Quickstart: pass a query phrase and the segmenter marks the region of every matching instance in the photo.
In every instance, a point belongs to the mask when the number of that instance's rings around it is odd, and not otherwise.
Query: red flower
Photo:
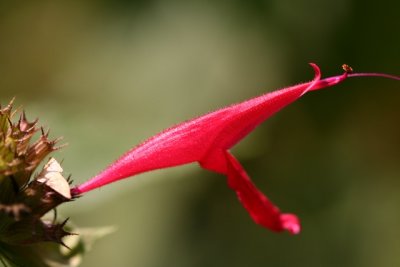
[[[289,87],[262,95],[252,99],[220,109],[197,118],[177,125],[158,134],[129,151],[119,159],[99,174],[86,182],[72,189],[72,194],[77,196],[102,186],[143,172],[195,162],[199,163],[201,167],[227,176],[229,187],[235,191],[240,201],[255,222],[274,231],[281,231],[286,230],[293,234],[300,233],[300,224],[298,219],[295,215],[282,213],[265,195],[260,192],[252,182],[241,165],[228,150],[258,126],[262,122],[284,107],[298,99],[307,92],[324,88],[338,84],[348,77],[361,76],[378,76],[400,80],[400,77],[376,73],[352,73],[352,69],[346,65],[342,65],[345,72],[341,75],[322,79],[319,67],[311,62],[316,75],[312,81]]]

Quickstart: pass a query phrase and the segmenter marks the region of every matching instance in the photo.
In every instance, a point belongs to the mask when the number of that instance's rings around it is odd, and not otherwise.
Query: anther
[[[352,73],[353,72],[353,68],[346,64],[343,64],[342,67],[343,70],[348,74]]]

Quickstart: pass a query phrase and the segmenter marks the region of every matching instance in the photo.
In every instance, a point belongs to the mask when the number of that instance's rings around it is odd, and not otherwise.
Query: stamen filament
[[[396,80],[400,80],[400,76],[393,75],[389,74],[381,73],[352,73],[347,75],[349,76],[347,77],[381,77]]]

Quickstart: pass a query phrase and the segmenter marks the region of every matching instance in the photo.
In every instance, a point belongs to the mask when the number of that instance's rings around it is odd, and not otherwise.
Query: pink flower
[[[345,71],[342,75],[321,79],[321,73],[319,68],[316,64],[310,63],[316,74],[312,81],[274,91],[246,101],[226,107],[180,124],[158,134],[129,151],[98,175],[78,186],[72,189],[72,195],[77,196],[110,183],[147,171],[181,165],[194,162],[198,162],[202,168],[216,172],[227,176],[229,187],[235,191],[240,201],[255,222],[274,231],[281,231],[286,230],[293,234],[299,233],[301,228],[297,216],[293,214],[283,213],[261,192],[254,185],[240,164],[228,150],[235,145],[265,120],[284,107],[293,102],[308,92],[332,86],[344,81],[347,77],[364,76],[378,76],[400,80],[400,77],[376,73],[352,73],[352,69],[346,65],[342,65]]]

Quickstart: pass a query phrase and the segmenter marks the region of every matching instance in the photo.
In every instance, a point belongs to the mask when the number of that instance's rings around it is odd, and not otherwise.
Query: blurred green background
[[[347,63],[358,71],[374,71],[400,74],[399,1],[324,0],[190,1],[169,0],[165,1],[0,1],[0,103],[5,104],[15,95],[17,105],[23,105],[30,119],[39,117],[41,123],[50,128],[52,137],[62,136],[69,145],[55,156],[64,162],[64,169],[78,183],[94,175],[131,147],[166,127],[217,108],[282,87],[311,79],[313,74],[308,62],[318,62],[325,76],[342,73],[341,64]],[[297,213],[302,220],[303,230],[299,236],[273,233],[254,224],[225,183],[225,178],[192,165],[147,173],[94,191],[61,209],[61,213],[78,225],[89,227],[115,225],[119,231],[100,240],[85,258],[82,266],[198,267],[209,266],[400,266],[400,167],[399,82],[377,78],[350,79],[337,87],[311,93],[270,119],[233,150],[257,185],[284,211]]]

